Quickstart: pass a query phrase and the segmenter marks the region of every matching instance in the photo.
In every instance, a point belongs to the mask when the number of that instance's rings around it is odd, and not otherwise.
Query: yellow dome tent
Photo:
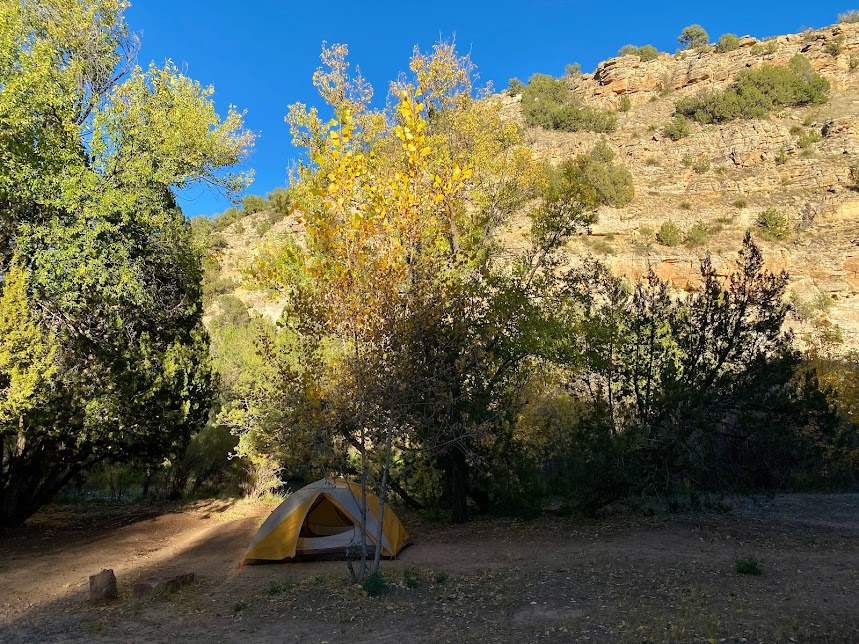
[[[306,486],[293,493],[273,511],[259,529],[244,556],[244,561],[278,561],[298,556],[343,551],[350,547],[361,547],[361,489],[358,485],[341,480],[322,479]],[[384,512],[382,535],[382,556],[395,557],[408,542],[409,537],[399,519],[387,503]],[[374,546],[378,526],[379,498],[367,491],[366,544]]]

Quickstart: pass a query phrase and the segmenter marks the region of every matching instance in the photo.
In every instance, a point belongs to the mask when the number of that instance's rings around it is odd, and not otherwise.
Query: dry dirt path
[[[759,500],[738,500],[729,514],[693,514],[656,518],[614,518],[591,524],[557,517],[531,522],[484,519],[464,526],[410,525],[415,543],[384,568],[390,591],[374,599],[348,583],[345,565],[340,561],[237,567],[239,558],[267,509],[226,503],[203,504],[179,511],[69,515],[68,509],[42,515],[28,527],[0,540],[0,642],[120,641],[125,642],[297,642],[633,641],[859,642],[859,495],[795,495]],[[141,601],[130,598],[130,589],[139,578],[194,572],[198,581],[173,596]],[[119,581],[120,600],[106,608],[87,605],[87,576],[112,567]],[[763,576],[739,576],[734,570],[736,559],[752,554],[764,562]]]

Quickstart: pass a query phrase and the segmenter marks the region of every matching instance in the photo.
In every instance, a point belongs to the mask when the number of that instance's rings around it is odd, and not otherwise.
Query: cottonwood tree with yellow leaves
[[[520,126],[501,117],[499,102],[475,86],[473,65],[444,42],[427,54],[416,51],[410,65],[412,76],[391,84],[392,111],[382,113],[368,107],[372,92],[360,75],[350,77],[343,44],[324,49],[314,82],[334,115],[326,123],[315,108],[293,105],[288,116],[297,143],[307,148],[307,158],[293,179],[292,189],[305,235],[261,256],[251,271],[255,280],[287,298],[282,320],[284,341],[261,341],[270,369],[263,385],[252,390],[223,415],[242,432],[242,443],[317,473],[359,473],[364,485],[375,472],[383,508],[393,459],[400,465],[418,461],[438,474],[440,494],[448,500],[455,521],[467,520],[467,496],[480,497],[479,480],[500,479],[505,473],[489,471],[515,450],[511,421],[530,361],[550,345],[554,272],[565,240],[578,228],[589,223],[591,215],[559,191],[550,191],[546,171],[522,144]],[[516,252],[504,251],[500,239],[514,212],[527,215],[531,229],[525,247]],[[361,567],[357,577],[377,571],[379,548],[371,570]]]

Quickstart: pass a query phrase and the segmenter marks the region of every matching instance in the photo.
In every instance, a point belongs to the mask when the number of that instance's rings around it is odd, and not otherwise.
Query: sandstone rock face
[[[528,130],[527,141],[539,157],[554,165],[589,149],[602,137],[633,174],[636,192],[633,203],[622,209],[602,208],[591,237],[582,236],[568,246],[572,263],[587,254],[596,254],[617,273],[639,280],[650,268],[681,290],[700,285],[700,257],[709,255],[720,274],[729,274],[746,230],[758,231],[759,213],[772,207],[787,214],[794,231],[784,242],[759,240],[769,269],[789,272],[789,291],[802,302],[823,293],[833,305],[812,319],[792,323],[801,336],[822,319],[840,326],[844,337],[843,351],[859,349],[859,40],[859,25],[839,25],[812,32],[776,38],[770,44],[745,37],[736,51],[720,54],[711,47],[704,51],[661,55],[655,60],[641,63],[636,56],[615,57],[599,65],[595,73],[578,80],[572,88],[585,103],[612,108],[624,94],[634,107],[628,113],[618,113],[618,129],[609,135],[552,132],[536,128]],[[674,142],[662,133],[678,98],[725,87],[743,70],[766,63],[785,64],[799,52],[832,84],[831,100],[826,105],[785,109],[765,119],[741,120],[715,125],[691,124],[689,136]],[[658,244],[654,233],[669,219],[686,231],[699,222],[711,231],[702,246],[669,248]],[[507,113],[520,120],[518,98],[502,97]],[[840,52],[833,56],[825,47],[838,39]],[[605,243],[593,245],[594,235]]]
[[[112,569],[104,569],[99,573],[89,577],[89,597],[91,603],[98,604],[104,604],[116,600],[118,595],[116,578]]]
[[[770,39],[762,43],[748,36],[741,38],[738,49],[725,53],[716,53],[714,44],[700,50],[682,51],[676,55],[662,54],[654,60],[643,62],[633,55],[612,58],[600,63],[594,73],[584,75],[575,83],[574,91],[587,102],[603,106],[616,107],[621,95],[627,95],[633,105],[645,103],[654,96],[673,91],[679,91],[685,94],[694,93],[703,88],[716,89],[728,84],[742,71],[764,63],[785,64],[798,52],[806,56],[817,71],[827,76],[835,90],[858,89],[859,83],[852,58],[859,50],[859,27],[855,24],[839,24],[824,29]],[[836,42],[840,43],[839,51],[834,55],[826,48]]]

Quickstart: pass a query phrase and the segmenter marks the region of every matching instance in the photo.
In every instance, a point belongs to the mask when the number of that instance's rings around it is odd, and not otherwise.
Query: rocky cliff
[[[584,254],[597,254],[617,272],[638,279],[650,266],[680,289],[696,285],[700,256],[710,253],[716,266],[729,269],[746,229],[755,229],[759,213],[773,207],[788,214],[794,233],[782,241],[761,241],[769,267],[790,272],[790,291],[804,318],[794,323],[802,332],[825,320],[842,329],[845,350],[859,348],[859,177],[850,172],[859,165],[859,23],[778,37],[761,42],[744,36],[736,50],[721,54],[712,46],[642,62],[635,56],[615,57],[600,64],[594,73],[567,79],[573,92],[588,104],[615,109],[628,102],[629,111],[618,113],[618,127],[612,134],[566,133],[530,128],[525,139],[539,157],[554,164],[588,150],[603,137],[633,174],[636,194],[632,203],[622,209],[602,208],[590,235],[579,236],[569,247],[573,261]],[[679,98],[725,87],[743,70],[766,64],[785,64],[799,52],[832,84],[831,100],[824,105],[784,110],[765,119],[740,120],[718,125],[690,124],[690,134],[676,142],[663,133]],[[293,231],[288,219],[279,223],[260,238],[253,225],[263,214],[246,217],[240,227],[228,228],[221,262],[226,273],[237,276],[239,267],[266,241]],[[694,246],[664,246],[657,241],[656,232],[669,219],[683,230],[706,230]],[[236,294],[258,310],[272,316],[278,308],[259,294],[240,289]],[[501,96],[507,118],[522,120],[519,97]],[[515,222],[511,242],[517,233]]]
[[[651,266],[681,289],[697,284],[699,257],[710,253],[716,266],[729,267],[745,230],[755,228],[759,213],[769,208],[781,209],[790,218],[794,233],[782,242],[761,241],[769,267],[790,272],[790,290],[807,319],[797,324],[803,331],[816,321],[828,320],[842,329],[846,348],[859,348],[859,178],[850,174],[859,163],[859,23],[779,37],[763,42],[745,36],[736,50],[719,54],[713,46],[641,62],[636,55],[613,58],[601,63],[593,73],[569,81],[574,92],[587,104],[618,108],[624,95],[629,99],[630,111],[618,113],[618,129],[609,135],[552,132],[537,128],[528,131],[528,142],[540,157],[554,164],[591,148],[600,137],[605,139],[633,174],[636,192],[633,203],[621,209],[603,208],[590,237],[582,237],[570,247],[574,254],[596,253],[616,271],[637,279]],[[726,87],[740,71],[765,64],[785,64],[799,52],[832,84],[831,100],[823,105],[782,111],[766,119],[735,121],[718,125],[691,124],[691,134],[675,142],[663,133],[679,98]],[[668,219],[686,231],[699,222],[710,231],[702,245],[669,247],[657,243],[655,232]],[[507,116],[522,120],[517,97],[504,97]]]

